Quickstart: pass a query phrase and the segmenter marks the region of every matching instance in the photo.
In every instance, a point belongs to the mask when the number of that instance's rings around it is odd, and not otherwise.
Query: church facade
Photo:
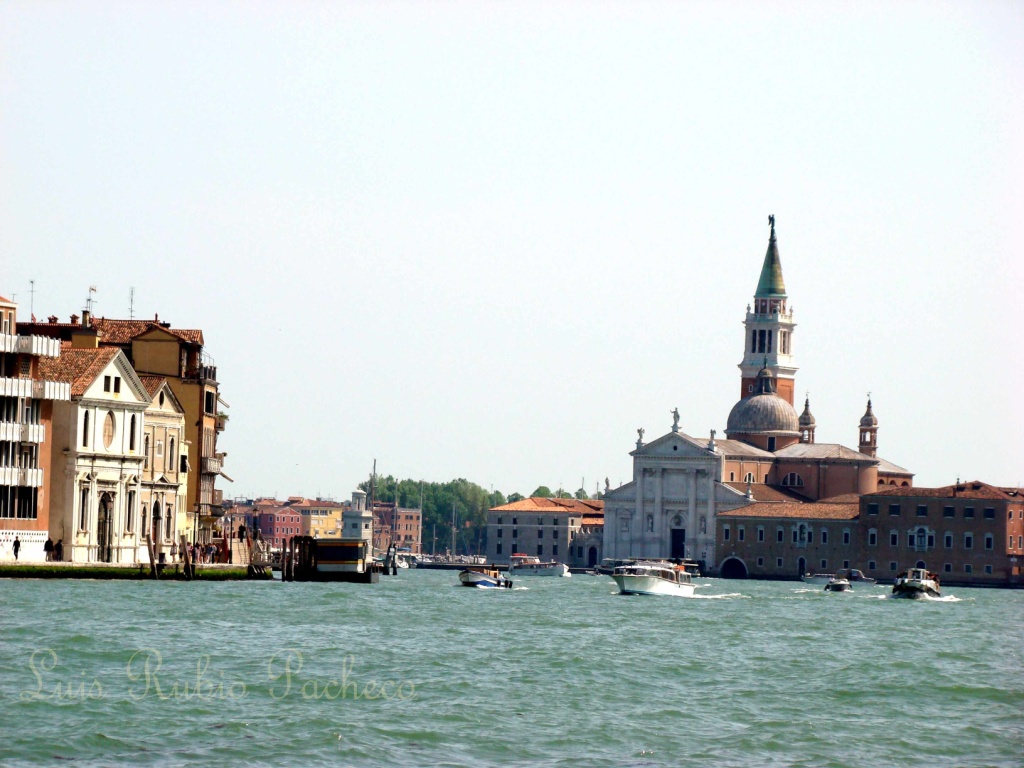
[[[796,324],[788,300],[772,215],[769,242],[753,299],[744,320],[744,349],[740,369],[740,398],[728,415],[725,438],[695,438],[680,432],[678,411],[674,411],[671,431],[645,444],[642,429],[633,452],[633,481],[605,493],[604,557],[609,558],[687,558],[702,561],[705,572],[716,573],[719,562],[716,539],[719,515],[761,501],[804,503],[851,494],[868,494],[887,486],[912,487],[913,473],[877,456],[878,423],[870,399],[859,423],[859,448],[815,441],[816,424],[807,399],[799,416],[794,407],[796,364],[793,341]]]

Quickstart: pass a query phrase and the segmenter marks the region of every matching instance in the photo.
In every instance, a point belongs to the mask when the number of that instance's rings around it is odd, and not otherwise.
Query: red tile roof
[[[786,486],[751,483],[750,488],[756,502],[775,502],[808,501],[807,497]],[[744,482],[731,481],[724,484],[742,493],[746,493],[748,484]]]
[[[583,500],[560,498],[528,497],[518,501],[495,507],[490,511],[558,514],[591,515],[595,512],[603,512],[604,506],[603,500]]]
[[[157,392],[160,388],[161,384],[166,380],[166,377],[146,374],[139,374],[139,377],[150,396],[155,397]]]
[[[202,331],[197,329],[176,329],[165,326],[156,321],[148,320],[120,320],[100,318],[93,321],[93,326],[100,331],[103,343],[119,345],[128,344],[138,336],[153,329],[158,329],[193,344],[203,344],[203,338]]]
[[[766,502],[752,504],[744,507],[717,513],[719,518],[763,518],[796,519],[822,519],[851,520],[856,518],[859,513],[859,506],[855,503],[788,503]]]
[[[69,349],[62,346],[61,353],[58,358],[40,358],[39,369],[41,378],[71,383],[71,397],[82,397],[87,389],[96,379],[113,358],[121,351],[115,347],[109,347],[94,349]]]
[[[997,487],[978,481],[969,482],[935,488],[917,487],[888,486],[864,497],[869,499],[886,497],[957,498],[1000,500],[1007,500],[1011,498],[1007,492]]]

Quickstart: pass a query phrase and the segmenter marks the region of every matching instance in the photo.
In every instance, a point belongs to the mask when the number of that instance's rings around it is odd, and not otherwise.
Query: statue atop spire
[[[774,214],[770,214],[768,218],[771,230],[770,237],[773,238],[775,237],[775,218]]]
[[[768,250],[764,257],[764,263],[761,267],[761,276],[757,283],[757,289],[754,293],[754,299],[762,298],[766,299],[770,298],[781,299],[786,299],[786,285],[782,278],[782,261],[779,257],[779,246],[775,239],[775,214],[768,216],[768,224],[772,229],[768,241]]]

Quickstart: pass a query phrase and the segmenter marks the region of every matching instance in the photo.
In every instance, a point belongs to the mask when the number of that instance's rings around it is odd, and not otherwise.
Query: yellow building
[[[336,501],[317,499],[303,499],[302,501],[289,504],[289,508],[299,513],[301,517],[301,529],[302,535],[311,536],[315,538],[340,537],[342,533],[342,519],[343,505]]]

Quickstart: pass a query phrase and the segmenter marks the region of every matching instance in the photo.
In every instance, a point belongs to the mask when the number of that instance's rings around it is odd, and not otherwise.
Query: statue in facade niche
[[[701,516],[700,521],[700,534],[706,534],[707,530],[706,516]]]

